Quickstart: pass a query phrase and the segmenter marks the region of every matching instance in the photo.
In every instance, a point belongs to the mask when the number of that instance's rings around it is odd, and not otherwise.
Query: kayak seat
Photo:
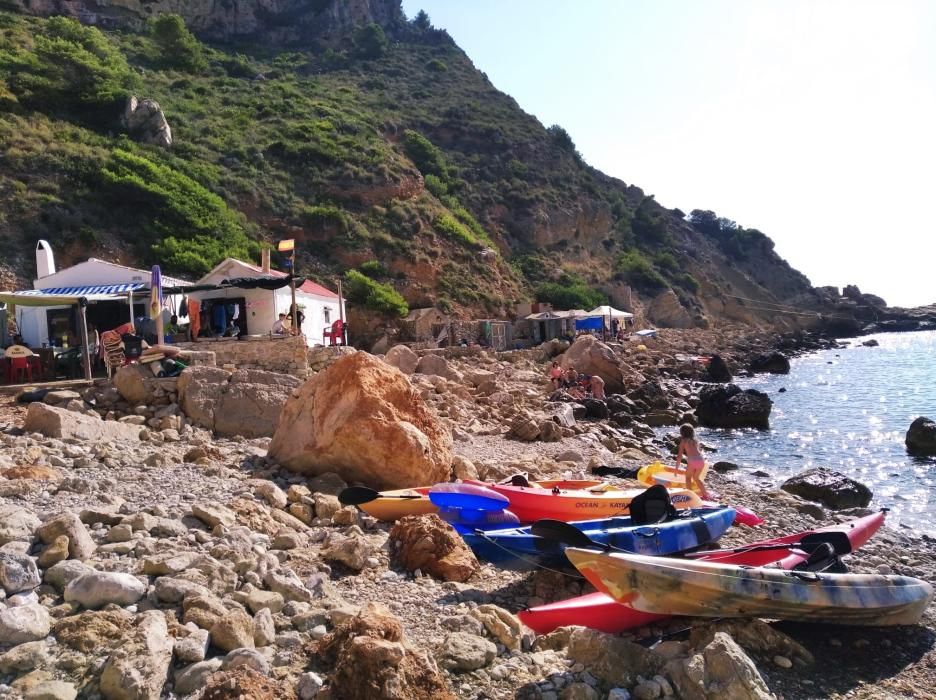
[[[794,567],[793,571],[827,572],[830,573],[847,573],[847,569],[837,554],[832,544],[828,542],[821,542],[810,553],[807,559]]]
[[[645,491],[632,499],[629,510],[632,523],[636,525],[646,525],[660,523],[675,517],[677,512],[671,501],[666,487],[661,485],[655,485],[650,487]]]

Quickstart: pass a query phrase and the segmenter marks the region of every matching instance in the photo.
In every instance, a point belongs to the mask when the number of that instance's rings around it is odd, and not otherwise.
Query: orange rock
[[[242,666],[230,671],[217,672],[208,677],[204,691],[200,698],[204,700],[239,700],[246,697],[252,700],[295,700],[295,693],[291,685],[284,681],[273,680],[248,667]]]
[[[450,433],[399,370],[364,352],[358,352],[345,356],[311,378],[290,397],[282,411],[269,451],[270,457],[293,471],[310,474],[335,471],[347,482],[357,481],[378,489],[413,487],[448,480],[452,463]]]
[[[63,477],[60,471],[51,467],[39,465],[22,465],[0,470],[0,474],[8,479],[20,479],[43,480],[54,481],[59,480]]]
[[[434,663],[428,660],[427,655],[412,647],[404,637],[401,622],[384,607],[375,603],[367,603],[358,615],[343,622],[318,645],[318,652],[327,663],[336,664],[331,680],[329,697],[334,700],[455,700]]]
[[[446,581],[464,582],[480,569],[479,564],[473,552],[452,527],[435,514],[419,516],[408,516],[397,520],[390,533],[390,539],[397,544],[395,558],[397,562],[409,571],[419,570]]]

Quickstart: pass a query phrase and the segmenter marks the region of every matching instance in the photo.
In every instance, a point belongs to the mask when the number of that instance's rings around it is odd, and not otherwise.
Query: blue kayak
[[[569,523],[598,543],[609,545],[624,552],[658,556],[687,551],[718,540],[735,521],[735,509],[728,507],[683,510],[678,517],[651,525],[633,525],[630,517],[618,517]],[[554,566],[569,565],[564,553],[567,545],[531,534],[531,526],[462,533],[462,537],[480,559],[514,568],[525,568],[537,565]]]

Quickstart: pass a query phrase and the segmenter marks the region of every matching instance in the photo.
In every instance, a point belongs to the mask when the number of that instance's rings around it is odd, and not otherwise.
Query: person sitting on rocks
[[[566,389],[576,386],[578,382],[578,373],[572,365],[571,365],[566,369],[563,385]]]
[[[563,372],[558,362],[559,361],[553,361],[549,370],[548,374],[553,390],[557,390],[561,388],[563,383]]]
[[[606,399],[604,390],[605,382],[599,375],[593,375],[590,380],[590,385],[592,397],[596,399],[602,400]]]
[[[280,313],[277,320],[273,325],[271,331],[273,334],[284,335],[289,334],[289,331],[286,326],[286,321],[287,317],[285,313]]]

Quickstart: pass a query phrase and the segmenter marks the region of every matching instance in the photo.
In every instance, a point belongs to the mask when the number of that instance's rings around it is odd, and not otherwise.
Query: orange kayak
[[[633,498],[643,493],[646,489],[609,489],[605,487],[564,489],[560,487],[546,488],[531,485],[527,487],[469,481],[474,484],[483,485],[509,498],[510,502],[509,509],[518,516],[521,522],[534,522],[540,519],[547,518],[569,522],[627,515]],[[672,503],[677,509],[698,508],[703,506],[703,502],[697,494],[686,489],[672,489],[670,493]]]

